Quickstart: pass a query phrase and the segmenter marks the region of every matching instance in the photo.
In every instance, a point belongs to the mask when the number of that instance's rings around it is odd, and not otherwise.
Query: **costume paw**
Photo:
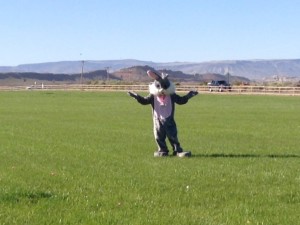
[[[185,151],[181,152],[174,152],[173,155],[174,155],[181,158],[186,157],[191,157],[191,155],[192,155],[190,151]]]
[[[154,157],[163,157],[168,156],[168,152],[162,151],[155,151],[154,153]]]
[[[189,98],[191,98],[197,95],[198,93],[198,91],[190,91],[188,94]]]
[[[127,94],[132,97],[136,99],[138,95],[134,92],[128,91]]]

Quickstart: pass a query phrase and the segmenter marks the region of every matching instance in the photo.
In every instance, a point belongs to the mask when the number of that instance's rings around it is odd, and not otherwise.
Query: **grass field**
[[[186,159],[174,157],[154,158],[153,153],[156,149],[152,132],[152,120],[150,106],[141,106],[124,93],[78,92],[0,92],[0,225],[85,224],[122,224],[139,225],[150,224],[239,225],[244,224],[295,225],[300,224],[300,97],[219,95],[198,95],[187,104],[176,108],[176,120],[179,132],[179,138],[184,149],[193,151],[194,156]]]

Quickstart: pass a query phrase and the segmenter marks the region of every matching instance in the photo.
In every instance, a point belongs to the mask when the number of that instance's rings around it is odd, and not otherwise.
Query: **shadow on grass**
[[[233,154],[217,153],[213,153],[211,154],[199,154],[193,155],[193,157],[208,158],[300,158],[300,155],[290,154],[253,154]]]
[[[37,203],[39,200],[44,199],[52,198],[53,194],[49,192],[40,192],[42,191],[35,192],[29,191],[31,192],[18,192],[12,193],[0,194],[0,202],[6,202],[17,203],[21,201],[28,201],[31,203]]]

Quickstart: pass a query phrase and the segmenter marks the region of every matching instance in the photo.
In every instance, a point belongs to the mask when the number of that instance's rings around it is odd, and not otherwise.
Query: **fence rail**
[[[214,91],[210,92],[209,88],[207,86],[193,85],[180,85],[175,87],[178,92],[184,92],[192,90],[196,90],[203,93],[210,93],[215,94],[219,93],[230,94],[255,94],[260,95],[258,94],[271,95],[300,95],[300,87],[286,87],[264,86],[232,86],[230,90],[225,90],[222,92]],[[148,85],[33,85],[29,87],[23,86],[0,86],[0,91],[8,91],[37,90],[43,91],[47,90],[78,91],[148,91]]]

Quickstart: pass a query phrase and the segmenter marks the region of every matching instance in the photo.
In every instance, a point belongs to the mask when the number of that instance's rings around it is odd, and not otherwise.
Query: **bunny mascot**
[[[177,129],[176,124],[174,118],[175,107],[175,103],[181,105],[187,103],[189,99],[198,94],[198,91],[190,91],[186,96],[180,96],[175,93],[175,87],[173,83],[168,80],[168,75],[162,73],[161,75],[154,71],[148,70],[147,72],[148,76],[154,79],[154,82],[149,85],[149,90],[150,94],[146,97],[142,97],[134,92],[129,91],[128,94],[132,97],[136,99],[140,104],[145,105],[151,104],[152,108],[153,115],[154,135],[156,143],[157,143],[158,149],[154,154],[155,157],[168,156],[169,151],[166,142],[166,137],[168,137],[170,143],[173,149],[173,155],[180,157],[186,157],[191,156],[191,152],[183,151],[178,140],[177,133]]]

